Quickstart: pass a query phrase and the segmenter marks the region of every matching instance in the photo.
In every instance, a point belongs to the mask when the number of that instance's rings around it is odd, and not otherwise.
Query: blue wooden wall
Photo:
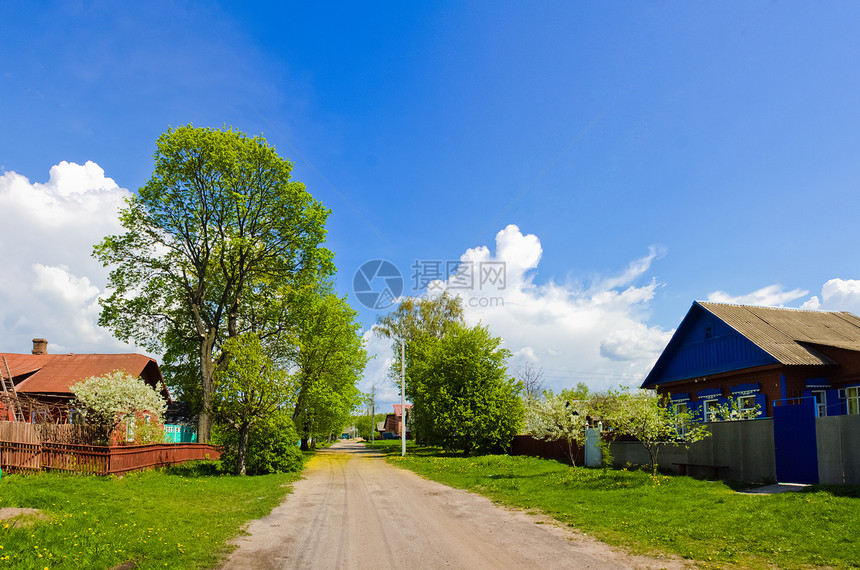
[[[665,382],[693,378],[769,364],[776,363],[775,359],[714,315],[696,303],[691,308],[643,384],[644,388]]]

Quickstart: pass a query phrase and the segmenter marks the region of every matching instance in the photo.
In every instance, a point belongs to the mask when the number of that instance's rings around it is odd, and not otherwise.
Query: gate
[[[813,484],[819,483],[815,415],[815,405],[812,398],[799,398],[791,400],[774,401],[773,418],[776,475],[779,482],[790,483]]]

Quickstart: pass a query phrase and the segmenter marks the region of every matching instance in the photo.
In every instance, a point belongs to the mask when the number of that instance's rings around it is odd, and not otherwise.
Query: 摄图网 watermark
[[[481,261],[415,260],[411,267],[412,271],[411,278],[413,289],[412,296],[422,298],[434,298],[446,290],[456,294],[462,292],[472,292],[460,296],[468,306],[478,308],[500,307],[504,305],[504,298],[500,296],[487,296],[488,292],[505,290],[506,284],[506,263],[498,261]],[[404,293],[404,278],[398,267],[388,260],[374,259],[363,263],[356,271],[353,281],[353,291],[359,302],[366,307],[375,310],[384,310],[393,306]]]

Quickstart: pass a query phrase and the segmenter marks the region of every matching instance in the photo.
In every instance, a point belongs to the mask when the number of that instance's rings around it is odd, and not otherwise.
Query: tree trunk
[[[215,367],[212,358],[212,354],[215,336],[215,331],[211,330],[205,337],[201,339],[200,354],[202,398],[202,408],[198,420],[198,443],[209,443],[211,438],[212,416],[212,409],[214,389],[214,375]]]
[[[568,453],[572,466],[574,467],[576,466],[575,459],[575,453],[574,449],[575,449],[573,440],[567,438]]]
[[[236,476],[244,476],[246,473],[246,459],[247,445],[249,436],[250,426],[249,422],[244,422],[239,426],[239,431],[237,451],[237,455]]]

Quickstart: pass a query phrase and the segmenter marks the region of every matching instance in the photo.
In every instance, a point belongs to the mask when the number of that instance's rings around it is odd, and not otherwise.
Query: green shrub
[[[256,475],[297,471],[302,468],[303,456],[297,445],[299,438],[289,414],[285,412],[278,412],[252,427],[249,436],[246,460],[247,475]],[[224,447],[221,458],[224,468],[229,469],[235,466],[237,458],[238,432],[225,426],[216,426],[214,441]]]

